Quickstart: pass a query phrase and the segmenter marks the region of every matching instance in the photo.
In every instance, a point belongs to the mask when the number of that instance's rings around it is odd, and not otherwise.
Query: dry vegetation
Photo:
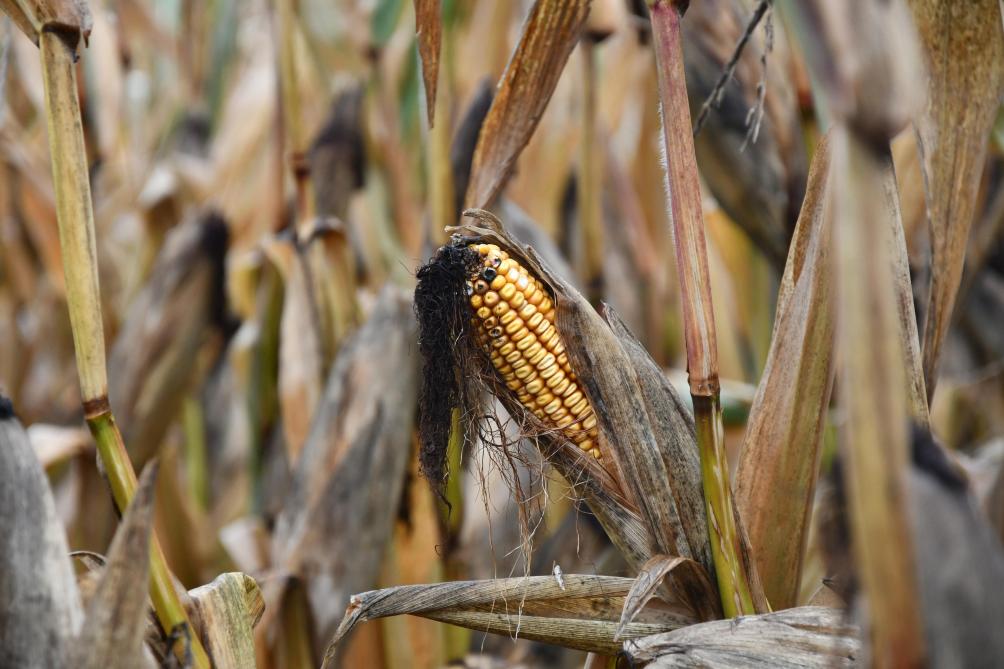
[[[0,411],[0,667],[475,667],[1004,666],[1004,111],[1004,9],[999,0],[744,0],[642,1],[0,0]],[[467,250],[476,241],[500,250],[548,298],[529,335],[469,309],[491,287],[493,262]],[[529,382],[561,356],[576,410]],[[551,328],[560,336],[530,362],[488,353]],[[596,419],[586,442],[563,416]]]

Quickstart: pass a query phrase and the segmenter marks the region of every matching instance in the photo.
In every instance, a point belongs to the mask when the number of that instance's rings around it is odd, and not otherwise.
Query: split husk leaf
[[[358,623],[387,616],[410,614],[482,631],[539,641],[604,654],[617,654],[622,644],[616,638],[621,612],[634,579],[607,576],[567,574],[559,580],[552,576],[539,576],[394,587],[355,595],[326,655],[324,667],[332,667],[337,645]],[[633,638],[678,628],[693,623],[693,619],[666,607],[648,607],[624,628],[622,638]]]
[[[833,667],[853,667],[860,656],[860,645],[857,628],[845,622],[845,613],[838,609],[815,607],[800,607],[771,613],[703,623],[663,634],[627,641],[623,648],[633,660],[654,668],[703,666],[719,668],[780,667],[829,669]]]

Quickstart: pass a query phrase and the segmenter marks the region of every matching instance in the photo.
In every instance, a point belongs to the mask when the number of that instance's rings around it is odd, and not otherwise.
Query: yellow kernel
[[[519,342],[530,334],[529,330],[523,327],[517,331],[510,336],[511,340],[515,342]],[[516,348],[519,348],[518,343]]]
[[[561,407],[561,399],[556,398],[546,406],[544,408],[545,414],[551,415],[558,411]]]
[[[508,311],[503,314],[499,320],[500,323],[504,326],[517,319],[518,316],[515,311]]]
[[[552,389],[556,394],[560,394],[557,390],[557,386],[563,382],[561,381],[568,381],[563,371],[559,368],[557,372],[547,380],[548,387]],[[538,369],[541,365],[537,365]]]
[[[570,412],[579,417],[582,417],[583,413],[588,407],[588,402],[584,397],[579,403],[574,406],[570,407]]]
[[[569,407],[573,407],[579,403],[583,398],[581,391],[577,391],[567,397],[564,401],[565,405]]]
[[[527,359],[529,363],[535,366],[547,355],[549,355],[546,350],[541,346],[539,350],[533,355],[527,354]]]
[[[476,248],[480,255],[484,256],[488,254],[492,249],[493,245],[485,244],[477,244]]]
[[[515,344],[504,339],[505,343],[499,347],[498,354],[502,356],[505,356],[515,350]]]
[[[565,396],[566,392],[569,388],[571,386],[571,382],[562,373],[560,379],[553,388],[554,393],[559,396]]]
[[[511,310],[507,302],[501,301],[493,307],[493,314],[500,317],[507,312]]]
[[[526,348],[524,353],[527,357],[531,359],[538,354],[539,351],[546,350],[539,342],[534,341],[533,343]]]
[[[516,286],[510,283],[506,283],[502,288],[498,290],[498,293],[501,298],[509,302],[516,293]]]
[[[475,294],[470,296],[470,305],[475,309],[481,308],[483,299],[481,295]]]
[[[499,265],[496,269],[499,275],[506,275],[508,271],[512,265],[512,261],[508,259],[503,259]]]
[[[526,299],[532,304],[536,306],[540,305],[544,298],[543,290],[537,289],[531,292],[529,289],[526,292]]]
[[[527,393],[530,393],[531,395],[535,395],[541,391],[543,387],[543,381],[539,378],[527,383],[525,387]]]
[[[593,449],[595,445],[593,441],[589,439],[586,439],[579,443],[578,445],[582,450],[589,451]]]
[[[484,304],[489,307],[491,307],[498,303],[500,298],[498,293],[494,291],[490,291],[484,294]]]
[[[517,282],[521,274],[519,270],[515,266],[510,268],[506,275],[507,280],[513,283]]]
[[[487,307],[483,306],[478,309],[476,313],[479,318],[483,319],[487,319],[491,314],[491,310]]]
[[[514,319],[505,326],[505,331],[511,335],[518,330],[525,327],[523,321],[519,319]]]
[[[538,372],[543,379],[548,379],[556,373],[561,371],[557,365],[553,365],[547,368],[542,368],[538,366]]]
[[[552,342],[556,337],[556,331],[550,328],[548,323],[548,328],[539,325],[537,330],[538,338],[545,346],[553,346]],[[544,323],[547,323],[545,320]]]
[[[520,368],[515,370],[516,377],[522,380],[526,379],[530,374],[534,372],[533,368],[527,365],[525,365]]]
[[[505,276],[498,275],[490,282],[490,288],[497,291],[501,289],[506,283]]]
[[[536,328],[539,324],[542,319],[543,319],[543,315],[539,313],[534,313],[527,321],[527,325],[532,328]]]
[[[554,396],[546,391],[544,391],[536,396],[536,405],[543,407],[549,404],[555,400]]]
[[[538,335],[542,335],[546,332],[550,330],[552,326],[550,321],[542,318],[538,323],[538,325],[533,328]]]
[[[522,387],[522,383],[518,379],[506,380],[506,385],[510,390],[515,391]]]
[[[520,340],[516,343],[516,347],[518,350],[525,351],[538,341],[535,336],[527,330],[528,335]]]
[[[597,425],[597,421],[596,417],[594,413],[590,413],[582,422],[582,428],[588,430],[594,429]]]
[[[523,273],[515,282],[518,289],[522,291],[526,290],[529,284],[529,281],[527,276]]]
[[[549,298],[545,297],[538,306],[538,310],[542,312],[546,312],[550,310],[553,306],[551,301]]]
[[[525,303],[525,299],[524,295],[520,292],[516,292],[513,296],[509,301],[510,305],[514,308],[518,309]]]
[[[512,351],[504,357],[505,361],[511,363],[515,363],[516,361],[523,360],[522,352],[516,350]]]
[[[528,319],[536,313],[537,313],[536,307],[526,302],[519,310],[520,317],[524,319]]]

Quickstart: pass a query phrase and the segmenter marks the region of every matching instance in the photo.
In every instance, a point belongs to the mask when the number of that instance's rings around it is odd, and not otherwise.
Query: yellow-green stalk
[[[743,557],[742,538],[733,506],[728,464],[725,453],[717,357],[717,347],[700,191],[686,87],[681,40],[680,23],[686,3],[658,0],[649,4],[657,68],[663,125],[668,213],[673,230],[680,287],[690,389],[693,400],[707,516],[713,558],[723,611],[727,617],[756,613],[763,607],[754,603],[755,574],[751,580],[754,567]]]
[[[56,31],[45,25],[38,35],[41,58],[47,122],[56,199],[57,215],[69,311],[85,417],[96,443],[117,508],[124,513],[135,493],[137,480],[107,399],[107,374],[99,288],[92,204],[75,73],[76,47],[80,32]],[[150,588],[156,614],[165,632],[170,633],[180,626],[192,628],[174,585],[159,543],[154,536],[151,549]],[[194,667],[209,668],[209,659],[194,631],[189,636]],[[173,649],[180,659],[185,659],[184,641],[179,640]]]

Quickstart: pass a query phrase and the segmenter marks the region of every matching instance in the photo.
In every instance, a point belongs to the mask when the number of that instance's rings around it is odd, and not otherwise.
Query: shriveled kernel
[[[489,288],[488,283],[482,279],[478,279],[478,280],[474,282],[474,290],[476,294],[483,294],[487,292]]]

